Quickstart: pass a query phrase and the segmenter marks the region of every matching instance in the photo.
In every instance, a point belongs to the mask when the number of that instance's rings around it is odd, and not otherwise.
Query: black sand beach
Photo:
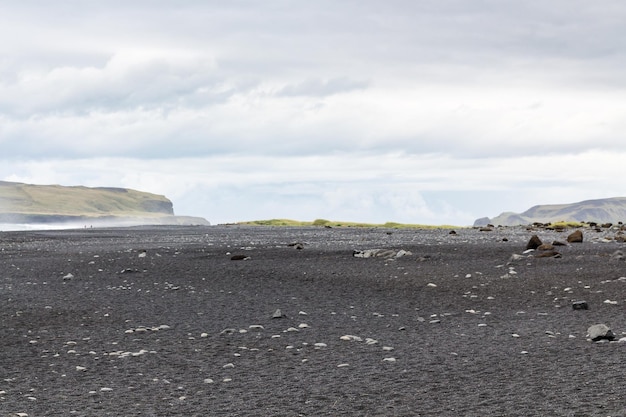
[[[626,245],[605,238],[615,236],[615,231],[584,231],[585,242],[557,248],[562,258],[535,258],[530,254],[510,263],[511,254],[522,254],[531,235],[535,233],[545,242],[564,241],[568,232],[506,228],[485,232],[461,229],[453,236],[446,230],[411,230],[215,226],[72,230],[32,232],[0,232],[0,416],[605,416],[626,416],[624,356],[626,343],[616,341],[626,335],[626,262],[611,255]],[[616,342],[592,342],[586,339],[587,327],[602,322],[613,329]],[[353,251],[377,248],[411,251],[398,259],[353,257]],[[573,310],[572,301],[587,301],[589,310]],[[250,259],[230,260],[234,254]],[[283,317],[272,318],[278,308]]]

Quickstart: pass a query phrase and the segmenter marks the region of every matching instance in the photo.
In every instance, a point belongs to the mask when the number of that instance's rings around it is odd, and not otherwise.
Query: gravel
[[[234,226],[180,227],[175,226],[0,233],[0,415],[31,416],[460,416],[542,415],[563,416],[622,416],[626,405],[622,393],[626,380],[622,367],[625,347],[626,264],[610,257],[625,244],[611,240],[612,232],[585,232],[585,241],[558,248],[562,258],[539,258],[524,252],[529,238],[536,233],[543,241],[564,240],[567,233],[519,228],[498,228],[486,233],[474,229],[405,230],[334,228],[287,228]],[[614,330],[616,341],[591,342],[586,336],[588,327],[602,323]],[[403,251],[404,256],[357,258],[352,254],[373,249]],[[584,299],[589,309],[573,309],[572,303]],[[232,261],[233,255],[244,255],[245,261]]]

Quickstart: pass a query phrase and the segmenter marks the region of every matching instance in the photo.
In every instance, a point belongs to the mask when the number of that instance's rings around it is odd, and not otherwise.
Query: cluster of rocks
[[[388,249],[369,249],[365,250],[353,250],[353,256],[357,258],[375,258],[396,259],[405,256],[413,255],[410,251],[400,249],[402,250]]]

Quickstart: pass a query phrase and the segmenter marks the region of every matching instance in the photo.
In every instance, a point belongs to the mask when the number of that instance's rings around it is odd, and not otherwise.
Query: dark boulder
[[[536,249],[542,245],[542,241],[540,239],[537,235],[533,235],[530,239],[526,246],[526,249]]]
[[[572,243],[579,243],[583,242],[583,235],[582,231],[578,230],[576,230],[567,237],[567,242]]]

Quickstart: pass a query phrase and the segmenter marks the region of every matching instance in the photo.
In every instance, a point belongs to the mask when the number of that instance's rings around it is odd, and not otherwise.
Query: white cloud
[[[624,28],[626,5],[620,1],[441,2],[392,1],[333,2],[186,2],[139,1],[133,2],[18,2],[1,6],[4,21],[0,33],[0,178],[45,183],[126,186],[169,195],[180,212],[203,215],[216,222],[265,217],[328,218],[445,223],[497,214],[482,207],[480,199],[488,199],[493,209],[525,210],[524,201],[540,204],[539,198],[583,199],[623,194],[615,183],[626,147],[621,134],[626,130]]]

